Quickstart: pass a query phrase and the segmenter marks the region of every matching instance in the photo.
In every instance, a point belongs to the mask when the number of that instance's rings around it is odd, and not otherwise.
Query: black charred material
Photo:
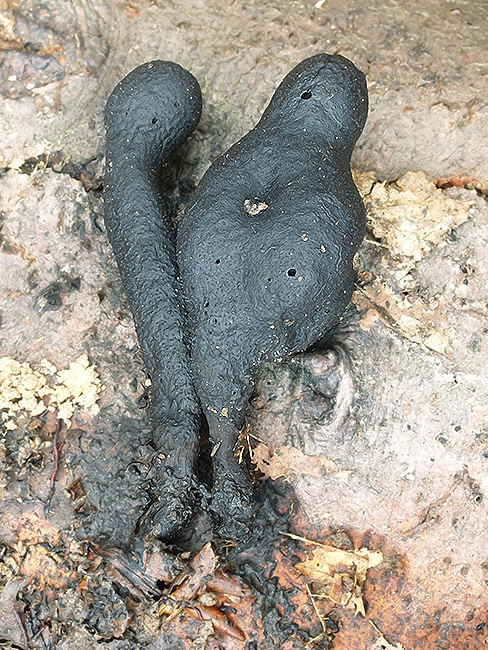
[[[367,89],[364,75],[348,60],[338,55],[317,54],[301,63],[285,77],[256,127],[213,163],[196,189],[178,230],[178,261],[183,282],[191,332],[192,365],[195,386],[209,424],[210,438],[215,448],[213,506],[220,534],[231,534],[252,517],[253,509],[251,484],[245,468],[236,461],[234,449],[258,366],[266,360],[278,360],[304,350],[334,330],[351,298],[353,287],[353,258],[364,236],[365,210],[351,176],[350,161],[353,148],[362,131],[367,115]]]
[[[105,218],[108,234],[130,303],[147,371],[152,381],[152,398],[150,402],[150,415],[153,423],[157,476],[154,486],[154,501],[146,519],[160,537],[171,537],[184,526],[191,514],[195,500],[194,467],[198,453],[201,410],[190,374],[190,357],[175,248],[175,233],[161,188],[161,171],[176,150],[196,127],[201,114],[201,93],[198,83],[192,75],[175,63],[156,61],[138,67],[122,80],[111,94],[105,110],[107,138],[105,191]]]

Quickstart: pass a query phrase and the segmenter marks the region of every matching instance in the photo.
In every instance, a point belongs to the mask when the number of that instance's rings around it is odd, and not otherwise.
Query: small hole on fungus
[[[305,100],[310,99],[312,95],[313,94],[309,91],[305,91],[307,92],[302,93],[301,98]]]
[[[218,258],[215,262],[216,264],[220,264],[221,260],[219,259]]]
[[[154,117],[152,120],[152,124],[156,124],[158,122],[158,118]]]
[[[295,276],[297,272],[296,269],[292,268],[287,271],[288,276],[293,277]]]

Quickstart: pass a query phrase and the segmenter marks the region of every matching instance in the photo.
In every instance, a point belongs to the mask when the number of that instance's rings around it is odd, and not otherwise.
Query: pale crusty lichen
[[[359,324],[367,330],[375,320],[379,319],[405,337],[441,354],[447,355],[451,348],[455,346],[456,332],[448,323],[447,315],[448,305],[441,295],[426,301],[417,295],[415,278],[409,272],[438,245],[443,245],[448,233],[474,216],[477,198],[474,192],[463,191],[461,195],[453,197],[450,193],[440,189],[421,172],[408,172],[394,182],[380,182],[373,172],[354,172],[354,178],[366,207],[368,226],[375,239],[368,239],[382,252],[378,255],[379,269],[375,278],[369,271],[359,272],[363,279],[369,276],[363,287],[355,293],[354,302],[364,314]],[[411,291],[406,298],[404,291]]]
[[[472,215],[473,201],[454,199],[440,189],[421,172],[408,172],[394,183],[372,182],[371,176],[363,175],[360,179],[364,194],[364,201],[368,216],[368,223],[374,235],[385,244],[393,257],[401,260],[405,267],[410,268],[443,239],[450,230],[467,221]]]
[[[58,418],[63,419],[69,428],[71,418],[77,406],[97,413],[99,409],[97,401],[103,388],[98,373],[90,364],[86,354],[73,361],[66,370],[59,370],[44,358],[39,365],[40,370],[35,370],[27,363],[22,363],[10,357],[0,357],[0,408],[4,429],[11,430],[17,428],[16,417],[19,412],[25,412],[31,417],[42,414],[46,409],[57,412]]]

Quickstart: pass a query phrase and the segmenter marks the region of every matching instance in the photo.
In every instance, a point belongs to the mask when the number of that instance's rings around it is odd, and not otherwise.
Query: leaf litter
[[[356,613],[365,616],[365,610],[363,598],[363,588],[369,569],[378,567],[383,561],[384,557],[381,551],[372,551],[366,548],[350,551],[335,547],[329,544],[324,544],[291,534],[286,534],[290,537],[313,547],[311,557],[294,565],[295,569],[311,580],[315,593],[311,594],[315,598],[325,598],[335,604],[345,607],[353,607]]]
[[[360,186],[364,194],[363,198],[368,216],[368,224],[376,238],[386,246],[393,257],[399,260],[404,268],[410,268],[435,246],[440,243],[450,230],[466,222],[473,214],[475,192],[472,199],[454,199],[428,179],[423,172],[408,172],[394,182],[375,182],[371,185],[371,176],[359,177]]]
[[[342,478],[347,478],[351,472],[344,470],[340,470],[336,463],[323,455],[308,455],[296,447],[284,445],[273,451],[270,447],[263,443],[259,443],[252,450],[252,462],[265,476],[273,480],[280,478],[288,479],[294,475],[305,475],[318,477],[324,474],[329,474],[333,473]]]

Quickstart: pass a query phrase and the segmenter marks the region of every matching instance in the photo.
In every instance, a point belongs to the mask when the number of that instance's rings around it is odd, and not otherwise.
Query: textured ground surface
[[[0,0],[0,296],[2,377],[15,366],[17,373],[1,397],[6,431],[0,443],[0,487],[3,517],[0,526],[0,646],[28,648],[323,648],[481,648],[488,644],[488,481],[487,273],[488,265],[488,80],[487,5],[482,1],[373,2],[153,2]],[[369,230],[358,261],[358,285],[350,318],[355,324],[336,354],[320,352],[263,371],[249,417],[248,440],[261,473],[293,485],[308,523],[284,495],[267,539],[258,536],[251,556],[261,565],[253,572],[229,552],[227,563],[206,549],[191,563],[147,542],[142,563],[130,565],[130,534],[146,502],[142,484],[150,452],[144,412],[144,375],[131,320],[105,236],[102,215],[103,137],[100,114],[106,97],[119,78],[137,64],[152,58],[172,59],[189,68],[200,81],[205,99],[203,121],[174,169],[181,179],[172,189],[183,200],[213,158],[254,124],[283,75],[303,58],[318,51],[340,51],[368,74],[371,113],[354,158],[368,210]],[[61,372],[85,355],[91,363],[82,386]],[[329,546],[325,549],[278,535],[285,527]],[[317,560],[312,569],[303,564],[307,557]],[[11,360],[30,364],[21,370]]]

